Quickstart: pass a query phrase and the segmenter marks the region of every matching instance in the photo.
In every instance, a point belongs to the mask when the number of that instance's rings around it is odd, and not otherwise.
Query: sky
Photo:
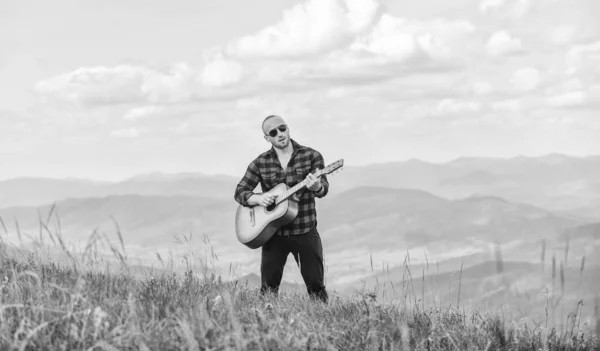
[[[441,163],[463,156],[493,157],[536,156],[553,153],[581,156],[600,154],[600,4],[597,0],[321,0],[255,0],[251,1],[143,0],[0,0],[0,158],[0,179],[22,177],[83,178],[114,181],[149,172],[196,172],[241,176],[251,160],[270,146],[262,137],[261,122],[267,115],[278,114],[288,122],[292,139],[321,151],[327,164],[343,157],[346,166],[416,159]]]

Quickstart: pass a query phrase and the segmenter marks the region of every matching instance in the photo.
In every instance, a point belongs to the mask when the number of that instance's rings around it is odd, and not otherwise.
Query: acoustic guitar
[[[274,203],[266,207],[258,205],[254,206],[247,206],[239,205],[236,212],[235,227],[237,237],[240,242],[252,249],[258,248],[265,244],[274,234],[278,229],[294,220],[298,213],[298,199],[294,196],[296,192],[306,186],[306,179],[290,188],[284,183],[280,183],[267,192],[276,196]],[[321,170],[317,170],[314,174],[317,178],[323,175],[332,174],[342,168],[344,159],[340,159]]]

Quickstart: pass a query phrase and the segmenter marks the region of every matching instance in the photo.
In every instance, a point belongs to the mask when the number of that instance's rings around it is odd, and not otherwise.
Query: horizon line
[[[417,158],[414,157],[402,160],[395,160],[367,163],[349,163],[345,160],[345,167],[367,167],[401,163],[416,162],[435,165],[447,165],[461,160],[476,159],[501,160],[512,160],[521,158],[528,159],[538,159],[548,157],[559,157],[575,159],[583,159],[600,157],[600,154],[577,155],[555,152],[551,152],[538,155],[529,155],[519,154],[515,156],[506,157],[496,156],[460,156],[444,161],[434,161]],[[137,173],[130,176],[114,180],[105,180],[89,178],[63,176],[65,177],[39,176],[25,175],[7,178],[0,178],[0,182],[31,179],[66,181],[66,180],[102,183],[119,183],[153,175],[175,176],[179,176],[187,174],[192,175],[210,177],[217,177],[221,176],[230,177],[237,177],[237,175],[222,172],[212,173],[200,171],[186,170],[172,172],[161,170],[152,171]]]

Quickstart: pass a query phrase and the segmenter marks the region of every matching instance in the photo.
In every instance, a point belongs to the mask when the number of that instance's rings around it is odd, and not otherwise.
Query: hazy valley
[[[540,275],[541,268],[529,266],[539,264],[543,255],[547,266],[555,256],[558,263],[566,259],[568,268],[578,267],[585,255],[586,275],[599,273],[600,218],[596,209],[600,208],[600,157],[575,158],[559,155],[549,155],[538,158],[490,159],[461,159],[444,164],[431,164],[414,160],[403,162],[350,168],[330,177],[331,191],[329,196],[318,202],[319,228],[325,248],[328,286],[342,294],[348,294],[368,286],[399,283],[406,274],[408,261],[415,277],[425,275],[441,282],[447,300],[457,299],[458,291],[448,281],[463,266],[464,302],[483,295],[483,290],[504,292],[490,295],[493,301],[507,300],[506,287],[512,296],[535,296],[551,280]],[[129,258],[138,263],[160,267],[158,256],[179,266],[191,261],[216,269],[227,278],[234,279],[248,275],[250,284],[258,284],[260,250],[251,250],[240,244],[235,237],[233,220],[236,208],[233,193],[237,178],[194,174],[151,174],[116,183],[75,180],[19,179],[0,182],[0,215],[6,230],[5,239],[16,243],[29,237],[40,238],[40,220],[49,226],[41,235],[48,243],[47,231],[59,231],[69,243],[82,249],[93,231],[104,233],[112,240],[117,240],[117,224],[123,236]],[[290,256],[284,277],[291,289],[304,288],[294,261]],[[499,258],[506,263],[501,285],[488,282],[495,276],[491,269]],[[589,279],[579,286],[572,282],[566,288],[597,292],[596,279]],[[529,281],[528,288],[515,289]]]

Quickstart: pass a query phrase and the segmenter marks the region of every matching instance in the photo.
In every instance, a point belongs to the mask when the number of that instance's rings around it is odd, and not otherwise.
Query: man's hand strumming
[[[277,196],[273,194],[268,193],[264,193],[262,194],[256,194],[250,197],[248,203],[251,205],[259,205],[265,207],[267,207],[272,204],[275,200]]]

